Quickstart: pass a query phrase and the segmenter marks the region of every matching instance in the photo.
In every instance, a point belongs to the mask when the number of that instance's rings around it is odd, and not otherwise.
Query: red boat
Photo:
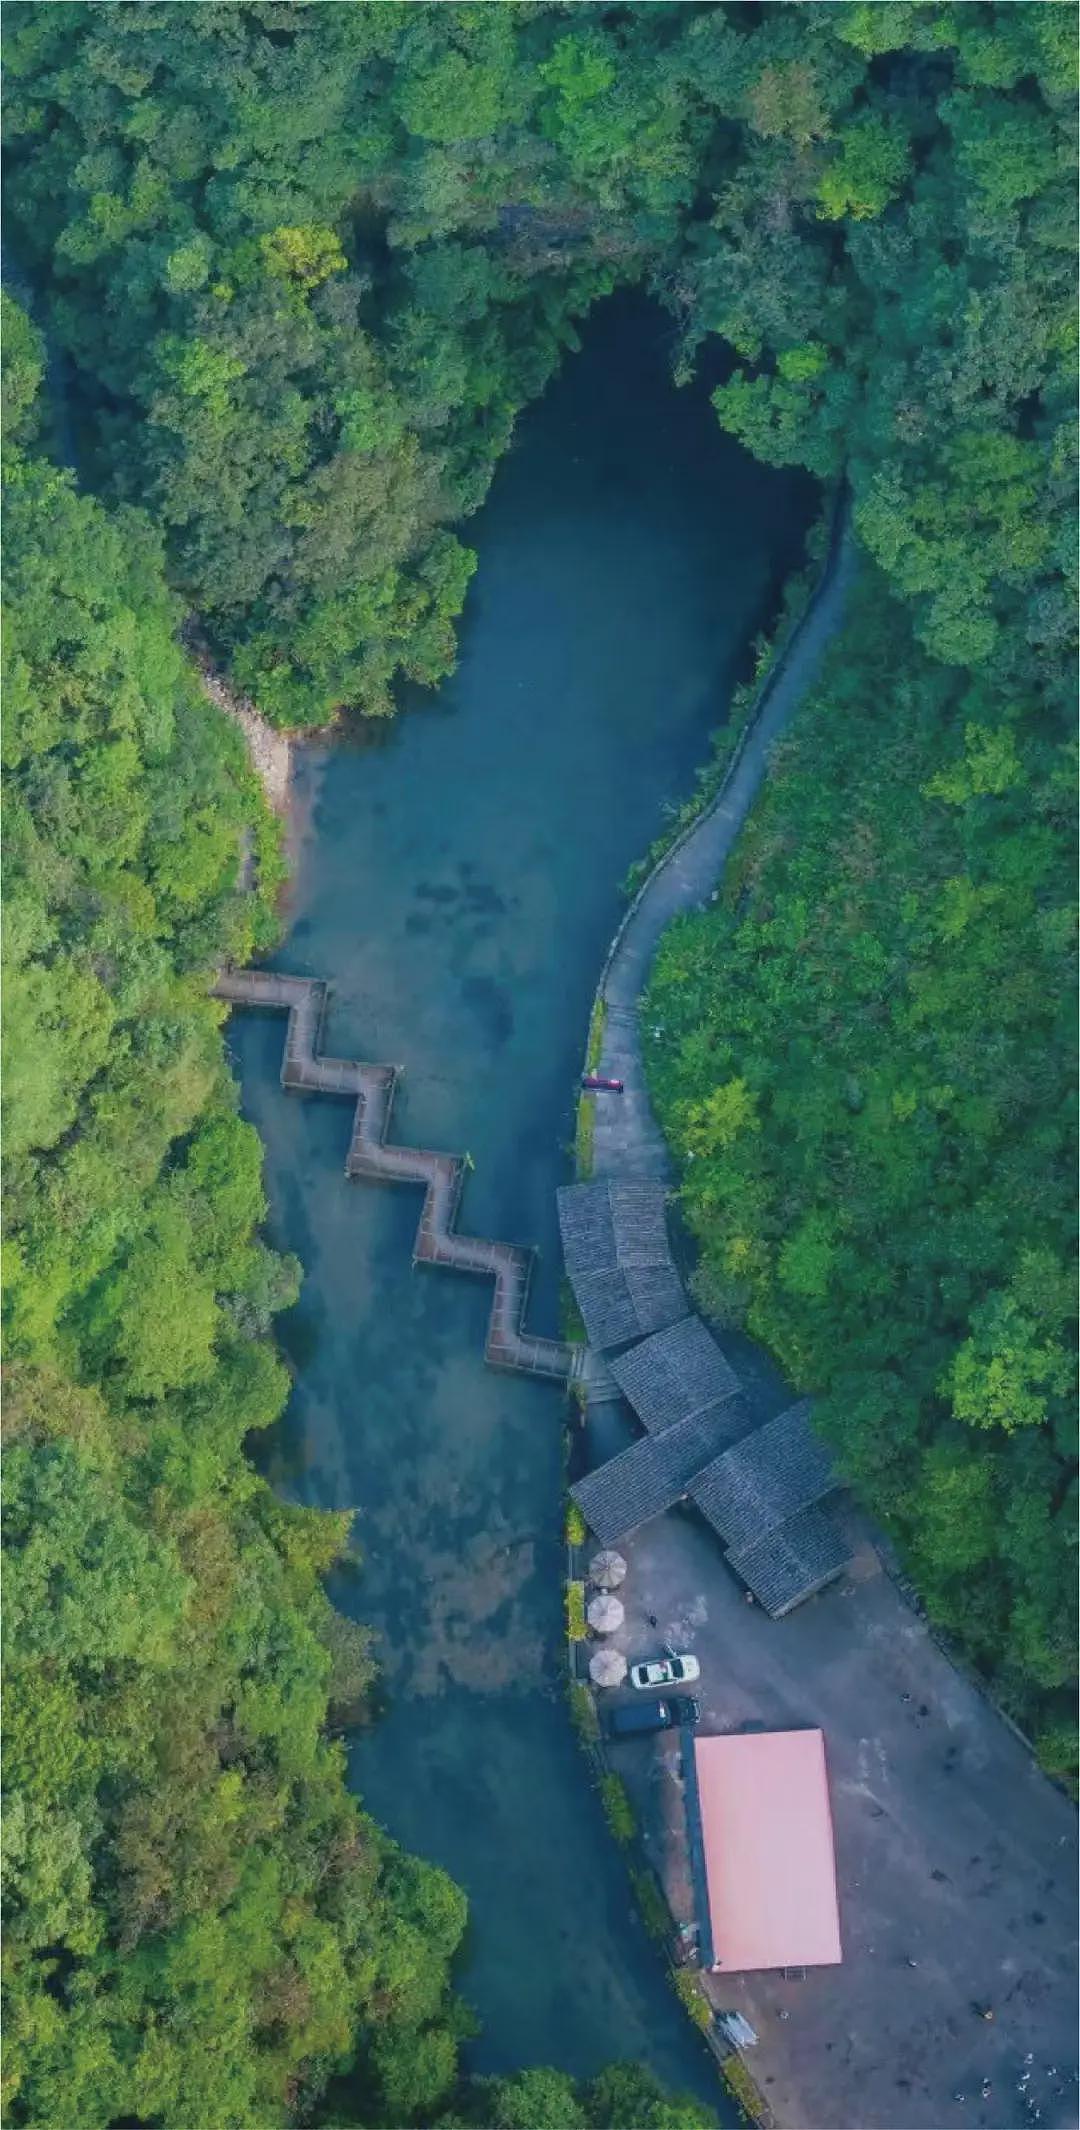
[[[624,1082],[620,1079],[589,1073],[582,1076],[581,1085],[585,1091],[607,1091],[621,1094],[624,1090]]]

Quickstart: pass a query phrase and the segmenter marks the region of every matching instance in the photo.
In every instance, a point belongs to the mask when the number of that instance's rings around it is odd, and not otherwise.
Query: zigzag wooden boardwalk
[[[489,1365],[565,1382],[595,1373],[585,1348],[532,1336],[523,1330],[534,1252],[518,1245],[458,1235],[455,1223],[467,1166],[462,1157],[386,1142],[399,1068],[324,1056],[318,1052],[329,988],[324,981],[259,970],[228,970],[219,977],[213,994],[233,1006],[286,1011],[288,1016],[281,1074],[283,1088],[353,1097],[356,1107],[345,1171],[349,1178],[424,1186],[424,1196],[412,1262],[434,1264],[493,1279],[494,1291],[484,1356]]]

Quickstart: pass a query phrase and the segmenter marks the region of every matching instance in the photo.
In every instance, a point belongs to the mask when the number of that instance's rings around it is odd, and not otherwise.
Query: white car
[[[652,1689],[692,1683],[700,1678],[700,1663],[692,1654],[673,1654],[632,1665],[629,1675],[632,1686],[639,1689]]]

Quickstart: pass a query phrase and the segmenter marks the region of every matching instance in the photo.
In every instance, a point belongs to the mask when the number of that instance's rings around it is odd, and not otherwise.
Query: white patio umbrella
[[[614,1589],[623,1581],[627,1573],[627,1563],[623,1556],[613,1549],[604,1549],[595,1555],[589,1565],[589,1574],[592,1581],[603,1589]]]
[[[611,1645],[602,1645],[596,1649],[590,1659],[589,1672],[593,1683],[599,1687],[616,1687],[622,1684],[627,1674],[627,1662],[622,1653]]]
[[[590,1626],[598,1633],[609,1634],[621,1627],[625,1618],[624,1608],[620,1600],[607,1594],[600,1594],[592,1599],[588,1606],[587,1617]]]

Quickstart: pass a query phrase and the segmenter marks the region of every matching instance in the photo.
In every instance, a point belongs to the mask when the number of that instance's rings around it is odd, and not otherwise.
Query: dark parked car
[[[701,1711],[697,1700],[688,1696],[675,1696],[647,1702],[628,1703],[617,1706],[611,1710],[608,1723],[609,1734],[614,1737],[659,1732],[680,1725],[691,1725],[697,1722]]]

